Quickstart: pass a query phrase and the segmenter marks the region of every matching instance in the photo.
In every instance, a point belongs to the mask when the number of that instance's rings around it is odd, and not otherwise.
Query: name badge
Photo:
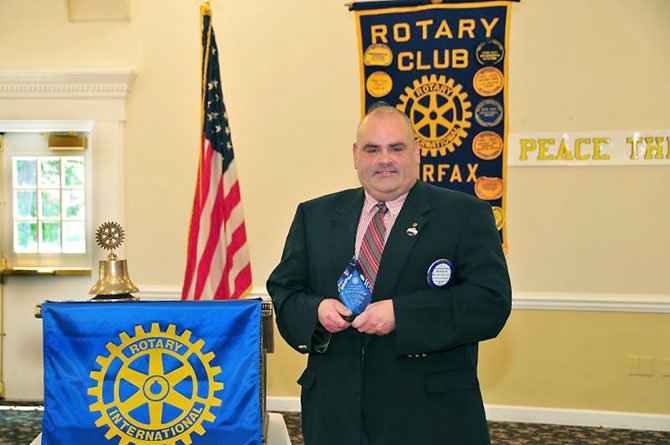
[[[347,267],[336,283],[340,299],[345,306],[351,311],[353,316],[362,313],[371,301],[371,285],[364,275],[360,271],[360,267],[355,256],[349,263]]]
[[[428,270],[427,277],[428,284],[433,288],[440,289],[446,288],[454,281],[455,273],[455,269],[453,263],[446,259],[439,259],[432,263]]]

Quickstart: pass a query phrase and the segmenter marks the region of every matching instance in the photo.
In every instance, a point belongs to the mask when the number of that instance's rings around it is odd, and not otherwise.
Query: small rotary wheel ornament
[[[106,222],[101,224],[96,233],[96,241],[98,245],[104,249],[111,251],[117,248],[123,243],[125,234],[122,227],[117,222]]]

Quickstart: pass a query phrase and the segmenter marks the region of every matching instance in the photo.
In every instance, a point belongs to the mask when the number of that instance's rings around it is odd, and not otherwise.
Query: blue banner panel
[[[421,179],[426,182],[471,194],[491,204],[502,243],[506,247],[505,231],[507,103],[509,4],[505,1],[486,1],[451,4],[436,4],[406,7],[383,7],[356,11],[360,54],[362,115],[374,104],[381,101],[396,107],[409,117],[421,148]]]
[[[45,408],[42,443],[46,445],[79,444],[133,444],[138,445],[161,444],[262,444],[262,426],[260,395],[261,300],[243,300],[237,301],[152,302],[89,302],[45,303],[43,307]]]

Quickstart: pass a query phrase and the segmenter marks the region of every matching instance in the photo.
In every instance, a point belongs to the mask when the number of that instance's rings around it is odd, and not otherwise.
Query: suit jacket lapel
[[[359,220],[364,201],[364,194],[363,189],[358,189],[349,200],[345,201],[342,205],[335,209],[331,220],[332,250],[331,258],[333,259],[332,267],[341,274],[343,272],[354,255],[355,239]]]
[[[410,192],[394,224],[385,246],[381,260],[373,294],[373,300],[377,300],[381,297],[391,297],[413,244],[421,234],[421,230],[427,220],[427,214],[431,209],[424,183],[418,182]],[[412,226],[418,231],[415,236],[409,236],[406,230]]]

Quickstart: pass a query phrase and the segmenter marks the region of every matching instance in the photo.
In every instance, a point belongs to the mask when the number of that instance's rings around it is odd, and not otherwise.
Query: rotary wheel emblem
[[[113,250],[119,247],[123,242],[125,234],[121,226],[115,222],[106,222],[100,225],[96,233],[96,240],[99,246],[108,250]]]
[[[210,409],[221,405],[221,400],[214,393],[223,389],[223,384],[213,379],[221,372],[221,368],[210,365],[215,356],[213,352],[203,353],[204,340],[191,341],[191,332],[186,330],[180,335],[176,335],[176,326],[171,324],[164,333],[155,322],[148,333],[140,326],[135,326],[135,336],[131,337],[124,331],[119,336],[120,344],[107,343],[108,356],[98,356],[96,361],[102,368],[89,374],[96,384],[88,390],[88,394],[95,397],[95,402],[89,406],[90,412],[97,411],[102,415],[96,422],[97,427],[108,426],[105,436],[108,440],[119,435],[119,445],[152,445],[163,444],[176,445],[177,441],[187,444],[191,443],[190,435],[194,432],[202,436],[205,432],[203,422],[213,422],[215,418]]]
[[[432,75],[428,76],[422,76],[420,80],[414,80],[412,87],[405,87],[405,94],[400,96],[400,104],[396,107],[408,115],[412,123],[422,149],[422,156],[431,156],[446,155],[447,151],[452,152],[461,145],[463,140],[468,134],[466,130],[471,127],[472,112],[470,112],[471,104],[467,99],[468,95],[463,90],[461,85],[455,83],[453,79],[448,79],[444,76]]]

